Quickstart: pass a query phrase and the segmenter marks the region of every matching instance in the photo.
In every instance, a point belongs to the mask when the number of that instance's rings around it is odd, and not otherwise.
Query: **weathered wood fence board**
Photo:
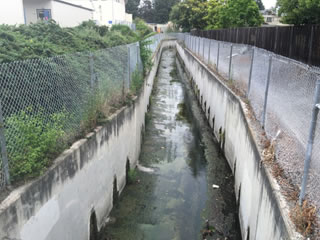
[[[193,30],[191,33],[192,35],[204,37],[217,40],[251,45],[271,51],[277,54],[291,58],[309,64],[309,65],[320,66],[320,25],[307,25],[305,26],[286,26],[268,27],[236,28],[213,30],[208,30],[204,31],[200,30]]]

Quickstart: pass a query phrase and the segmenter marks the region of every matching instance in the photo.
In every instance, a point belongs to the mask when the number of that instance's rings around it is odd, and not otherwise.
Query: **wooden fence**
[[[320,66],[320,25],[307,25],[305,26],[288,26],[266,27],[236,28],[216,30],[208,30],[204,31],[200,30],[192,30],[191,35],[198,36],[223,41],[246,44],[251,45],[271,51],[277,54],[303,62],[309,64],[309,65]]]

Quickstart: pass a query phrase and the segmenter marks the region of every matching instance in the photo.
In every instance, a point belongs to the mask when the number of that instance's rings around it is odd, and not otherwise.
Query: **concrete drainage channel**
[[[111,214],[129,211],[127,208],[120,210],[127,197],[138,192],[139,188],[153,185],[163,197],[167,206],[163,206],[159,198],[149,198],[156,195],[146,195],[147,200],[154,201],[153,206],[141,201],[132,206],[131,212],[148,210],[155,215],[139,214],[146,217],[150,224],[143,224],[139,227],[150,234],[143,239],[199,239],[203,233],[208,232],[207,239],[225,238],[230,239],[246,239],[294,239],[298,238],[282,209],[285,205],[279,199],[275,184],[267,170],[260,163],[260,155],[240,100],[211,72],[188,51],[174,41],[163,41],[154,56],[154,66],[146,79],[142,93],[136,98],[133,104],[118,111],[105,126],[99,127],[85,138],[77,142],[60,156],[44,176],[14,191],[0,204],[0,239],[45,240],[67,239],[89,240],[97,240],[102,229],[108,221],[113,206],[118,204]],[[158,104],[150,112],[154,114],[147,126],[157,126],[159,133],[158,139],[150,137],[149,142],[144,142],[143,147],[152,149],[141,154],[141,160],[148,167],[154,167],[155,173],[138,173],[134,184],[128,186],[129,195],[125,190],[118,200],[119,195],[124,189],[130,169],[134,169],[138,162],[147,109],[162,52],[169,47],[175,47],[182,66],[178,62],[176,72],[188,79],[197,96],[199,103],[210,126],[202,123],[192,100],[184,101],[191,106],[186,107],[170,100],[193,99],[187,96],[191,87],[183,87],[181,82],[174,80],[158,91],[166,91],[173,99],[154,99]],[[206,169],[219,169],[209,161],[191,161],[199,155],[208,160],[215,154],[219,156],[217,149],[209,149],[206,144],[212,131],[216,137],[227,161],[223,161],[223,157],[216,158],[225,164],[220,165],[227,180],[219,181],[211,176]],[[179,124],[165,128],[155,120],[158,113],[169,111],[162,119],[170,125],[174,116]],[[187,150],[173,147],[182,139],[188,146],[205,145],[194,149],[185,156]],[[167,164],[148,162],[151,158],[156,159],[165,156]],[[236,223],[237,207],[239,211],[241,234],[237,230]],[[174,70],[171,65],[159,70],[169,75]],[[171,145],[166,146],[162,133],[172,139]],[[172,191],[178,189],[186,198],[173,196]],[[194,129],[186,115],[191,115],[197,126]],[[213,191],[212,183],[220,186],[219,193]],[[178,213],[182,214],[184,220],[179,222],[175,217]],[[114,227],[107,225],[103,231],[110,233]],[[115,225],[121,225],[121,218],[115,216]],[[158,218],[162,220],[159,228],[154,228]],[[170,89],[170,84],[180,86],[174,91]],[[236,177],[233,187],[231,173]],[[133,239],[123,234],[121,239]],[[159,211],[167,210],[167,217]],[[173,225],[179,230],[170,231]],[[179,160],[169,161],[174,156]],[[192,177],[197,179],[196,183],[191,181]],[[172,151],[162,151],[169,147]],[[106,233],[103,239],[109,239]],[[227,163],[232,170],[228,171]],[[236,201],[232,194],[234,190]],[[220,198],[224,201],[214,201]],[[183,216],[184,212],[191,213]],[[209,231],[214,232],[211,237]],[[175,172],[170,170],[180,169]]]
[[[132,178],[122,194],[119,201],[112,211],[110,217],[110,222],[101,233],[101,240],[109,239],[118,240],[124,239],[131,240],[150,239],[154,240],[171,239],[228,239],[232,240],[241,239],[241,236],[237,219],[237,209],[233,187],[234,183],[231,171],[216,142],[194,95],[185,78],[179,63],[176,63],[176,50],[172,48],[163,52],[151,100],[150,109],[147,116],[146,130],[139,160],[139,164],[144,166],[135,172],[136,176]]]

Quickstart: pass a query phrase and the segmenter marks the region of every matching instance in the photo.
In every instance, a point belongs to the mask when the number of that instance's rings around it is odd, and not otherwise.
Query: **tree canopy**
[[[185,31],[189,31],[194,28],[201,29],[213,29],[235,27],[247,27],[260,26],[264,21],[259,11],[257,3],[253,0],[229,0],[225,3],[221,1],[217,0],[201,1],[203,0],[186,0],[174,6],[170,15],[170,19],[177,27],[181,28]]]
[[[259,10],[265,10],[264,4],[263,4],[262,0],[255,0],[259,8]]]
[[[128,2],[126,5],[126,10],[128,13],[132,13],[134,18],[140,18],[144,20],[149,23],[167,23],[169,20],[169,15],[173,6],[178,3],[179,0],[142,0],[142,5],[140,0],[128,0]]]
[[[208,14],[208,2],[206,1],[192,0],[186,0],[184,1],[179,3],[173,7],[170,16],[170,20],[178,27],[183,29],[183,31],[189,31],[194,28],[199,29],[203,29],[207,26],[207,22],[205,18]]]
[[[154,22],[154,11],[152,2],[149,0],[144,0],[142,6],[139,8],[138,13],[139,18],[143,19],[147,22],[150,23]]]
[[[258,6],[254,0],[230,0],[225,4],[220,4],[217,6],[217,0],[209,0],[209,7],[211,4],[214,6],[213,13],[217,15],[214,17],[214,21],[210,21],[208,18],[209,24],[209,28],[219,28],[240,27],[249,27],[260,26],[264,21],[264,20],[259,11]],[[209,16],[211,13],[209,10]]]
[[[178,0],[154,0],[154,22],[157,23],[167,23],[169,20],[169,16],[172,8],[177,2],[178,4]]]
[[[283,23],[299,25],[304,24],[316,24],[320,23],[320,0],[278,0],[277,3],[277,7],[279,7],[279,13],[282,17],[282,21]]]
[[[126,8],[126,12],[133,15],[133,18],[135,18],[139,15],[138,10],[139,10],[140,0],[128,0],[125,7]]]

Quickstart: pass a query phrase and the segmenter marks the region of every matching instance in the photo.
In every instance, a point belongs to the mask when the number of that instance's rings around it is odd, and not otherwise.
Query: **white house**
[[[99,25],[125,24],[131,24],[132,22],[132,14],[128,14],[125,12],[125,8],[126,0],[65,0],[71,3],[89,8],[93,8],[94,9],[93,20]]]
[[[39,20],[44,20],[53,19],[57,22],[63,27],[72,27],[78,25],[82,22],[88,20],[93,19],[93,9],[70,3],[66,1],[58,0],[0,0],[0,24],[28,24],[37,22]]]
[[[34,23],[40,20],[44,20],[53,19],[63,27],[71,27],[79,25],[82,21],[92,20],[96,21],[98,25],[125,24],[132,24],[132,15],[125,12],[125,0],[0,0],[0,24],[7,24],[11,25],[16,24],[27,24]]]

